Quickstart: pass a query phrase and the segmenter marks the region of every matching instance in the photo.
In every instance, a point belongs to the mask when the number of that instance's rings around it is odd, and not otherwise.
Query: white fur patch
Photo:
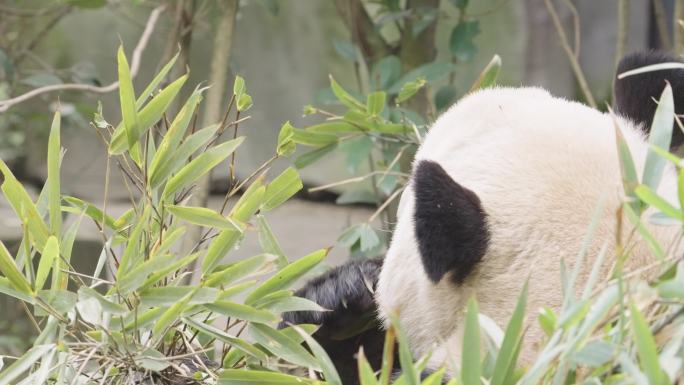
[[[486,213],[491,236],[487,253],[469,278],[458,288],[446,277],[437,284],[430,282],[423,270],[413,230],[414,192],[410,185],[403,194],[398,215],[398,223],[380,275],[376,297],[380,314],[385,320],[390,311],[397,312],[408,334],[412,349],[417,356],[437,347],[433,355],[434,364],[458,361],[460,346],[459,330],[461,315],[469,296],[476,295],[482,313],[492,318],[500,327],[505,328],[526,277],[529,281],[527,314],[529,328],[522,353],[523,360],[528,361],[535,356],[535,345],[543,337],[534,317],[543,304],[557,309],[561,306],[560,259],[572,268],[591,219],[601,199],[604,207],[577,287],[582,288],[588,271],[603,244],[613,251],[616,235],[616,214],[623,201],[623,189],[615,135],[615,125],[612,117],[581,104],[552,96],[546,91],[536,88],[495,88],[479,91],[466,97],[443,114],[431,128],[414,161],[429,160],[439,163],[456,182],[476,193]],[[616,118],[632,154],[637,170],[641,172],[649,149],[641,130],[625,119]],[[676,205],[676,176],[672,166],[667,165],[658,193]],[[639,239],[629,263],[631,268],[645,265],[653,258],[643,242]],[[652,228],[657,238],[667,246],[677,230],[668,228]],[[626,218],[623,223],[625,235],[632,227]],[[611,264],[614,258],[607,257],[607,265]]]

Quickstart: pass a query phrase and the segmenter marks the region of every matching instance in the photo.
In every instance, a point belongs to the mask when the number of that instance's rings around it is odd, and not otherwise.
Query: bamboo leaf
[[[281,332],[263,324],[250,324],[249,328],[250,334],[256,342],[276,356],[297,365],[308,368],[312,368],[316,370],[320,370],[317,360],[305,349],[301,345],[298,341],[292,339]]]
[[[480,385],[482,372],[480,357],[480,330],[478,318],[478,308],[477,303],[473,297],[468,301],[463,340],[463,350],[461,368],[461,377],[464,385]]]
[[[0,271],[10,282],[13,288],[24,294],[31,296],[34,294],[28,281],[17,267],[14,260],[7,249],[4,244],[0,240]]]
[[[163,195],[164,198],[169,197],[181,188],[194,182],[215,167],[232,153],[244,140],[244,136],[239,138],[225,142],[210,149],[200,155],[178,171],[166,184]]]
[[[470,92],[477,90],[491,87],[495,84],[499,74],[502,65],[500,55],[494,55],[494,56],[480,74],[477,79],[471,87]]]
[[[117,54],[119,89],[119,98],[125,135],[127,139],[128,148],[133,148],[138,140],[140,128],[138,115],[136,110],[135,101],[135,95],[129,65],[122,46],[119,46]]]
[[[649,142],[651,148],[656,147],[666,149],[670,148],[673,127],[675,115],[672,87],[668,83],[661,95],[658,103],[649,134]],[[644,165],[642,183],[649,187],[653,190],[657,190],[667,160],[661,157],[650,148]]]
[[[204,306],[211,311],[228,317],[235,318],[250,322],[261,323],[268,324],[279,320],[280,319],[270,312],[265,310],[257,309],[251,306],[228,301],[216,301],[216,302],[204,304]]]
[[[57,283],[58,281],[57,277],[59,274],[57,270],[59,262],[59,247],[57,239],[55,236],[50,236],[47,241],[41,255],[35,279],[35,290],[42,290],[51,268],[55,267],[55,271],[53,271],[53,282]],[[57,288],[58,286],[53,284],[53,288]]]
[[[362,103],[356,99],[337,83],[332,76],[329,76],[332,91],[339,101],[346,106],[352,109],[366,110],[366,106]]]
[[[641,366],[649,380],[649,384],[654,385],[664,385],[667,381],[667,377],[663,371],[658,361],[658,353],[656,344],[647,322],[636,306],[632,303],[630,306],[631,320],[637,352]]]
[[[300,327],[293,325],[292,328],[302,337],[317,360],[325,377],[327,384],[334,385],[342,385],[342,381],[332,361],[326,352],[314,338]]]
[[[659,210],[664,214],[680,221],[684,221],[684,216],[681,210],[673,206],[663,198],[659,196],[651,190],[648,186],[644,185],[639,185],[634,190],[635,194],[645,203]]]
[[[497,357],[490,385],[502,385],[506,383],[514,371],[520,349],[519,349],[523,334],[523,324],[527,299],[527,290],[528,286],[526,282],[520,295],[515,309],[507,327],[502,345]]]
[[[0,384],[9,384],[19,378],[46,354],[46,353],[55,348],[55,344],[47,344],[45,345],[41,345],[35,346],[29,350],[1,372],[0,373]]]
[[[234,369],[225,369],[219,374],[218,385],[306,385],[320,383],[320,382],[291,375],[274,372],[254,370]]]
[[[239,279],[243,279],[248,277],[253,273],[266,265],[276,259],[276,256],[269,254],[260,254],[237,262],[219,271],[215,272],[208,276],[204,283],[204,285],[212,287],[229,285]]]
[[[321,249],[299,259],[285,267],[275,275],[267,280],[254,290],[245,300],[245,304],[250,304],[268,294],[287,287],[320,263],[328,253],[329,249]]]
[[[286,201],[303,188],[303,184],[298,172],[293,167],[289,167],[270,183],[268,185],[265,192],[264,202],[262,206],[262,211],[268,211],[277,207]]]
[[[229,217],[224,217],[212,209],[201,207],[192,207],[173,205],[166,205],[165,208],[176,217],[197,225],[221,229],[230,229],[235,230],[241,233],[246,226],[237,222]]]
[[[188,75],[183,75],[170,84],[162,90],[148,103],[137,113],[138,131],[136,141],[154,124],[161,119],[162,115],[168,108],[170,104],[178,93],[187,79]],[[109,153],[113,155],[117,155],[122,153],[127,150],[130,150],[132,156],[137,156],[132,152],[136,150],[139,157],[139,146],[131,147],[127,141],[127,132],[123,125],[119,125],[115,130],[112,136],[109,146]]]
[[[231,345],[237,349],[250,356],[255,358],[260,361],[267,361],[268,359],[267,355],[262,351],[249,343],[239,338],[232,336],[225,332],[217,328],[198,321],[189,317],[183,317],[182,321],[188,325],[207,335],[211,336]]]
[[[60,129],[61,117],[58,110],[54,116],[48,140],[47,171],[47,183],[48,194],[50,226],[51,233],[58,236],[61,232],[62,215],[60,207],[61,198],[60,193],[60,157],[61,153],[60,136]]]
[[[172,158],[186,133],[189,124],[191,119],[194,115],[201,98],[202,89],[193,92],[176,116],[160,143],[149,169],[149,178],[150,184],[154,187],[161,182],[160,178],[158,174],[161,165],[170,163]]]
[[[180,55],[180,50],[167,62],[143,91],[140,95],[136,101],[136,108],[140,109],[148,98],[149,98],[165,78],[170,71]]]

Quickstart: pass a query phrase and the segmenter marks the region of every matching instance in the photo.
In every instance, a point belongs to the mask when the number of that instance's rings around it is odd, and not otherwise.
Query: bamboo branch
[[[652,0],[654,15],[656,21],[657,29],[661,44],[663,49],[669,50],[672,46],[669,35],[668,30],[666,18],[666,12],[662,0]]]
[[[627,36],[629,20],[629,4],[628,0],[618,0],[618,21],[617,40],[615,60],[615,68],[617,68],[619,62],[626,52],[627,46]]]
[[[567,55],[575,76],[587,102],[592,108],[597,108],[597,105],[593,96],[588,86],[586,79],[579,63],[578,59],[574,54],[573,50],[569,44],[566,34],[554,5],[552,4],[550,0],[544,0],[560,39],[561,44]]]
[[[372,20],[366,11],[360,0],[335,0],[335,4],[339,14],[347,27],[350,31],[352,36],[359,40],[357,43],[365,58],[371,59],[371,60],[384,57],[391,52],[391,48],[376,28]]]
[[[87,84],[74,83],[51,85],[37,88],[16,97],[0,101],[0,113],[4,112],[13,106],[40,95],[46,93],[58,91],[73,90],[84,91],[96,93],[109,93],[119,88],[118,80],[106,86],[95,86]],[[131,77],[135,77],[140,67],[140,61],[142,54],[146,48],[151,35],[154,30],[160,15],[165,9],[164,4],[154,9],[151,13],[144,30],[132,54],[131,67]]]

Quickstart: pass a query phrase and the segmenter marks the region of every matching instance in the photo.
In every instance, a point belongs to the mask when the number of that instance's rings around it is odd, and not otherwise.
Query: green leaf
[[[167,307],[179,301],[195,289],[195,286],[162,286],[158,287],[150,287],[139,292],[140,302],[141,308],[150,307]],[[215,302],[220,290],[213,288],[202,287],[196,290],[195,294],[188,303],[190,305],[197,305]]]
[[[153,188],[157,186],[163,181],[158,174],[163,165],[169,164],[184,137],[191,119],[194,115],[201,98],[201,94],[202,90],[195,90],[178,113],[160,143],[149,169],[149,181]]]
[[[252,182],[250,186],[242,195],[230,212],[230,216],[243,222],[249,221],[250,219],[262,205],[265,197],[266,188],[263,184],[263,175]]]
[[[135,95],[129,65],[124,52],[123,46],[119,46],[117,54],[119,86],[119,99],[121,108],[122,118],[128,144],[128,148],[133,148],[139,137],[139,121],[135,105]]]
[[[170,161],[166,162],[160,162],[154,174],[150,180],[151,187],[155,188],[167,180],[170,175],[175,172],[187,163],[188,159],[202,146],[207,144],[214,136],[218,130],[219,125],[212,125],[198,131],[186,138],[183,142],[171,155]]]
[[[131,269],[137,266],[139,262],[141,262],[143,258],[143,254],[139,252],[142,235],[147,224],[146,223],[150,213],[150,206],[146,206],[145,209],[137,219],[138,221],[130,232],[124,251],[120,259],[119,267],[117,271],[117,278],[120,279]]]
[[[179,301],[174,304],[165,311],[155,323],[152,329],[152,341],[150,342],[150,346],[154,346],[163,339],[164,335],[169,328],[180,319],[181,314],[185,309],[199,287],[195,287],[195,289],[189,293]]]
[[[276,151],[278,156],[288,156],[294,153],[296,149],[296,143],[294,140],[294,128],[289,121],[282,125],[281,129],[278,136],[277,149]]]
[[[372,93],[367,96],[367,107],[366,109],[369,115],[375,116],[379,115],[384,110],[385,106],[386,97],[386,93],[382,91],[378,91]]]
[[[343,104],[349,108],[354,109],[358,109],[364,111],[366,110],[366,106],[362,103],[356,99],[337,83],[332,76],[329,76],[332,90],[337,99]]]
[[[277,240],[264,216],[260,214],[257,217],[258,228],[259,232],[258,233],[259,243],[263,251],[277,256],[276,264],[281,268],[285,267],[289,262],[285,254]]]
[[[478,318],[478,308],[477,303],[472,296],[468,302],[463,339],[463,350],[461,368],[461,377],[464,385],[480,385],[482,372],[480,357],[480,330]]]
[[[387,91],[388,94],[397,94],[406,83],[413,82],[421,78],[425,79],[426,83],[434,83],[444,78],[454,71],[455,67],[451,62],[435,61],[423,65],[408,72],[392,85]]]
[[[445,85],[439,89],[435,95],[434,99],[435,107],[438,111],[442,111],[451,106],[457,97],[457,92],[454,86],[450,85]]]
[[[234,337],[223,331],[217,328],[188,317],[183,317],[182,321],[186,324],[196,329],[202,333],[206,334],[226,343],[248,355],[255,358],[260,361],[267,361],[268,359],[267,355],[259,349],[242,339]]]
[[[244,94],[240,96],[240,97],[237,101],[237,110],[241,112],[248,110],[253,104],[253,101],[251,96],[247,94]]]
[[[467,8],[469,1],[470,0],[451,0],[452,4],[456,7],[461,11],[463,11]]]
[[[233,229],[242,232],[245,226],[228,217],[223,216],[217,212],[211,209],[202,207],[192,207],[173,205],[165,205],[165,209],[175,216],[196,225],[221,229]]]
[[[635,343],[641,367],[644,371],[651,385],[663,385],[668,382],[667,377],[663,371],[659,363],[658,358],[659,357],[657,347],[653,336],[650,330],[649,325],[637,307],[632,303],[630,307],[631,320]]]
[[[0,240],[0,271],[9,281],[14,289],[27,295],[31,296],[34,294],[28,281],[17,267],[14,260],[7,249],[4,244]]]
[[[65,201],[77,209],[78,210],[72,210],[67,207],[62,207],[62,211],[71,211],[79,214],[83,213],[97,223],[101,225],[103,222],[103,216],[104,218],[104,224],[111,229],[117,231],[119,230],[119,226],[117,226],[115,220],[109,215],[105,216],[101,210],[95,206],[78,198],[66,196],[64,198]]]
[[[321,147],[301,155],[296,158],[295,163],[295,167],[299,169],[304,168],[314,163],[323,157],[337,148],[338,144],[336,143],[332,143],[328,145],[323,147]]]
[[[280,319],[270,312],[265,310],[257,309],[251,306],[228,301],[216,301],[216,302],[205,304],[204,306],[211,311],[225,316],[255,323],[264,323],[266,324],[278,321]]]
[[[205,275],[213,272],[216,266],[224,256],[228,253],[241,237],[241,232],[234,230],[226,229],[228,230],[222,230],[214,239],[210,245],[204,258],[202,265],[202,274]]]
[[[426,79],[421,77],[413,81],[404,84],[399,91],[398,95],[395,101],[398,104],[403,102],[409,99],[417,93],[420,89],[424,87],[427,83]]]
[[[639,185],[634,190],[635,194],[645,203],[659,210],[664,214],[672,218],[676,219],[680,221],[684,221],[684,216],[681,210],[675,207],[652,191],[648,186],[644,185]]]
[[[173,56],[155,76],[153,79],[143,91],[140,95],[136,101],[136,108],[140,109],[147,100],[153,93],[165,78],[170,71],[172,69],[180,54],[180,51]]]
[[[624,190],[627,197],[634,198],[635,202],[629,203],[637,214],[641,213],[640,206],[636,200],[636,196],[634,190],[639,184],[639,181],[633,159],[629,148],[623,134],[616,121],[614,119],[615,126],[616,144],[617,146],[621,169],[621,175],[623,180]]]
[[[132,358],[136,365],[145,369],[150,370],[155,372],[159,372],[165,369],[170,366],[170,359],[160,352],[151,348],[147,348]]]
[[[234,282],[239,279],[243,279],[249,276],[256,271],[262,268],[276,259],[276,256],[269,254],[260,254],[255,256],[242,260],[209,275],[206,279],[204,285],[212,287],[219,286],[226,286]]]
[[[54,344],[42,345],[34,346],[1,372],[0,373],[0,384],[9,384],[27,373],[27,371],[47,353],[51,350],[56,348]]]
[[[163,195],[164,198],[169,197],[181,188],[194,182],[215,167],[222,161],[235,151],[240,144],[244,141],[244,137],[239,137],[235,139],[225,142],[210,149],[200,155],[178,171],[166,184]]]
[[[55,236],[50,236],[47,241],[40,258],[35,280],[35,290],[41,290],[43,287],[50,271],[54,266],[55,270],[53,273],[53,282],[58,282],[57,277],[56,276],[60,275],[57,270],[59,267],[59,247],[57,239]],[[53,285],[53,288],[57,288],[57,285]]]
[[[0,170],[4,177],[1,188],[7,200],[11,205],[13,210],[27,228],[33,242],[37,249],[42,250],[49,235],[49,230],[29,195],[22,185],[16,178],[2,159],[0,159]]]
[[[309,146],[317,147],[321,147],[329,145],[338,141],[337,135],[320,132],[316,132],[307,130],[293,128],[293,139],[297,144],[301,144]]]
[[[379,383],[374,372],[366,358],[363,349],[362,345],[359,351],[357,360],[360,385],[379,385]]]
[[[317,360],[325,377],[326,383],[332,385],[342,385],[342,381],[332,361],[326,352],[313,337],[306,332],[301,328],[293,324],[292,328],[302,337]]]
[[[312,368],[316,370],[320,369],[316,359],[304,349],[298,341],[292,339],[281,332],[263,324],[250,324],[249,328],[250,334],[256,342],[276,356],[297,365],[307,368]]]
[[[470,92],[480,89],[488,88],[494,86],[498,77],[499,73],[501,69],[501,59],[498,55],[494,55],[494,56],[480,74],[477,79],[471,87]]]
[[[319,383],[320,382],[291,375],[267,371],[260,371],[252,369],[248,370],[240,369],[225,369],[219,374],[218,385],[303,385]]]
[[[364,130],[355,125],[345,121],[341,120],[332,120],[325,123],[315,125],[311,126],[305,128],[306,131],[316,132],[320,133],[337,134],[354,133],[363,132]]]
[[[245,300],[245,304],[251,304],[255,301],[268,294],[287,287],[293,283],[322,261],[328,253],[329,249],[321,249],[297,260],[285,267],[275,275],[267,280],[254,290]]]
[[[159,256],[155,258],[147,260],[141,263],[134,265],[122,275],[117,276],[117,283],[118,291],[125,295],[134,291],[141,287],[147,280],[150,275],[156,272],[163,271],[170,266],[174,266],[173,262],[177,259],[175,254],[168,254],[163,256]]]
[[[346,59],[352,62],[357,62],[357,53],[356,46],[352,42],[340,40],[333,40],[333,45],[335,50],[341,57]]]
[[[420,381],[419,380],[418,374],[413,364],[413,359],[409,346],[408,338],[405,331],[399,321],[394,314],[390,314],[389,317],[391,325],[395,332],[399,350],[399,357],[401,368],[403,372],[402,377],[406,385],[419,385]]]
[[[236,74],[233,86],[233,94],[237,101],[246,91],[246,87],[245,83],[244,78]]]
[[[304,187],[298,172],[293,167],[289,167],[271,182],[266,188],[262,210],[265,211],[269,211],[281,205]]]
[[[61,211],[60,178],[60,157],[61,153],[60,136],[60,129],[61,117],[58,110],[54,115],[50,131],[48,142],[47,169],[47,185],[48,193],[50,228],[52,234],[57,235],[61,234],[62,215]]]
[[[460,21],[453,29],[450,37],[449,46],[451,53],[458,59],[462,61],[468,61],[472,59],[477,52],[477,49],[473,42],[474,38],[480,33],[479,22],[478,20],[471,20],[467,21]]]
[[[519,349],[523,334],[523,325],[527,300],[527,296],[528,286],[526,281],[521,292],[515,309],[506,329],[505,336],[498,354],[490,383],[490,385],[503,385],[511,378],[516,365],[518,356],[520,349]]]
[[[397,56],[391,55],[383,58],[374,65],[371,72],[371,81],[374,82],[375,88],[385,90],[392,84],[394,84],[399,78],[401,74],[401,61]]]
[[[135,142],[154,124],[159,121],[168,108],[170,104],[183,86],[188,77],[187,75],[183,75],[162,90],[137,113],[139,132]],[[114,155],[118,155],[131,148],[127,144],[126,140],[127,136],[126,130],[120,124],[113,133],[109,147],[110,154]]]
[[[665,88],[660,97],[648,136],[650,146],[666,149],[670,148],[673,127],[675,115],[674,106],[673,93],[671,85],[667,83]],[[644,166],[642,179],[642,183],[656,191],[661,179],[666,161],[651,149],[649,149]]]

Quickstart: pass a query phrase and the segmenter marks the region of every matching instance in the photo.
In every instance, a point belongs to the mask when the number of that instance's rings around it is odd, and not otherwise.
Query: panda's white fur
[[[436,283],[428,279],[422,264],[414,230],[415,189],[410,183],[401,198],[396,229],[379,278],[376,294],[379,314],[386,323],[388,312],[396,312],[407,331],[411,347],[416,357],[433,350],[431,366],[459,362],[461,320],[467,299],[474,294],[478,300],[480,312],[490,317],[503,329],[510,317],[524,282],[529,277],[527,332],[521,358],[528,362],[534,355],[542,334],[535,320],[536,311],[544,305],[559,308],[561,304],[560,266],[562,258],[572,268],[596,207],[602,202],[603,210],[587,254],[588,261],[577,286],[582,287],[594,259],[605,243],[608,253],[604,275],[615,259],[609,256],[615,245],[617,213],[624,200],[624,196],[616,144],[616,124],[626,140],[638,171],[642,171],[649,148],[641,127],[621,117],[614,118],[582,104],[554,97],[540,88],[494,88],[476,92],[464,98],[440,117],[429,131],[415,158],[414,164],[427,160],[438,163],[454,181],[476,194],[487,217],[489,236],[487,251],[469,276],[459,285],[446,276]],[[676,206],[676,175],[671,165],[666,165],[658,193]],[[626,269],[649,265],[654,258],[643,241],[638,240]],[[651,230],[665,246],[673,240],[676,229],[651,226]],[[623,235],[632,229],[625,218]]]

